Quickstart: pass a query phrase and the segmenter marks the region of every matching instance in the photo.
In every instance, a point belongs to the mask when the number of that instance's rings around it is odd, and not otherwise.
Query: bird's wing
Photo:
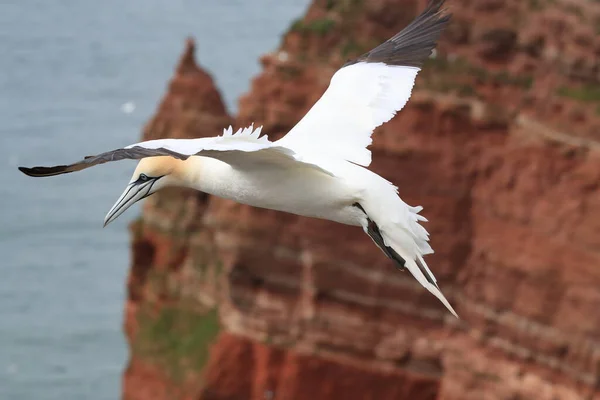
[[[375,128],[390,120],[409,100],[416,76],[425,59],[429,57],[440,35],[451,17],[441,9],[444,0],[431,2],[425,11],[414,20],[403,30],[387,41],[357,59],[347,63],[333,75],[327,90],[309,111],[287,135],[275,143],[289,148],[301,154],[311,154],[320,153],[366,166],[371,163],[371,154],[367,147],[372,143],[371,134]]]
[[[78,171],[108,162],[130,159],[138,160],[146,157],[169,156],[183,160],[195,155],[199,155],[223,160],[227,162],[235,162],[235,157],[257,162],[269,162],[276,163],[282,160],[300,162],[329,174],[331,173],[312,163],[306,162],[292,150],[276,145],[265,136],[260,137],[261,127],[255,129],[251,126],[233,133],[231,126],[223,131],[223,135],[209,138],[187,139],[161,139],[142,142],[96,155],[86,157],[82,160],[72,164],[47,167],[40,166],[31,168],[19,167],[19,170],[27,175],[35,177],[42,177],[58,175]]]

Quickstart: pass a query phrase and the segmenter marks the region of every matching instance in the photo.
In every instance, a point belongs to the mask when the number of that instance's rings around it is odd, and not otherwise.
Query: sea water
[[[248,90],[250,78],[259,71],[258,56],[277,47],[283,32],[306,8],[309,0],[193,0],[5,0],[0,2],[0,391],[0,399],[119,399],[122,373],[127,361],[127,349],[122,330],[125,283],[130,259],[127,223],[140,212],[136,206],[106,228],[102,229],[104,215],[122,191],[136,163],[131,160],[108,164],[81,172],[45,179],[28,178],[17,171],[17,166],[62,164],[138,141],[142,127],[155,111],[189,34],[197,40],[197,61],[213,75],[230,109],[234,110],[238,96]]]

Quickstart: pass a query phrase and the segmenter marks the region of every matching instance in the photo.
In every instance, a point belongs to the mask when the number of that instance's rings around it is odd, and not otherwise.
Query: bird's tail
[[[389,234],[384,231],[382,235],[388,246],[395,250],[396,253],[401,256],[405,263],[405,266],[418,282],[442,302],[447,309],[455,316],[458,318],[458,315],[440,290],[435,278],[431,271],[424,260],[421,254],[411,256],[394,238],[394,233]]]
[[[423,258],[425,254],[434,253],[428,242],[429,236],[424,227],[420,225],[419,221],[428,221],[419,214],[423,207],[412,207],[403,202],[398,195],[395,187],[386,181],[382,181],[375,191],[377,195],[355,204],[366,214],[366,218],[363,229],[373,240],[378,247],[391,259],[395,261],[399,267],[408,269],[418,282],[442,302],[450,312],[458,318],[457,314],[440,290],[436,279]]]

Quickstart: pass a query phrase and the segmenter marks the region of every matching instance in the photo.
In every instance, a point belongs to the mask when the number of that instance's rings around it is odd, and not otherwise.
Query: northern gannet
[[[94,156],[89,156],[74,164],[49,167],[18,168],[25,174],[35,177],[53,176],[82,170],[99,164],[126,159],[140,160],[127,187],[105,217],[104,226],[114,220],[133,204],[167,186],[187,187],[252,206],[271,209],[361,227],[381,250],[402,269],[407,268],[416,280],[440,300],[452,314],[457,315],[438,287],[435,277],[423,259],[424,255],[432,253],[427,232],[418,222],[427,220],[419,214],[423,207],[410,207],[399,197],[397,187],[382,177],[367,169],[371,162],[371,152],[366,148],[372,143],[371,134],[375,128],[390,120],[408,101],[417,75],[423,63],[431,54],[441,33],[450,19],[450,15],[440,9],[445,0],[430,2],[427,8],[403,30],[382,44],[354,60],[347,62],[334,74],[326,91],[301,120],[281,139],[273,142],[252,126],[234,132],[231,126],[218,137],[191,139],[165,139],[145,141]]]

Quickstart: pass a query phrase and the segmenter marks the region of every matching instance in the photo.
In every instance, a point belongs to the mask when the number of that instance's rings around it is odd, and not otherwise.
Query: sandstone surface
[[[434,252],[427,260],[461,319],[455,319],[406,273],[397,271],[360,229],[245,206],[187,190],[168,190],[147,199],[142,217],[131,226],[132,258],[124,323],[132,354],[124,378],[124,399],[284,400],[351,399],[477,400],[600,400],[600,38],[600,2],[582,0],[448,0],[455,20],[419,77],[412,97],[406,108],[374,134],[372,169],[398,185],[403,199],[411,205],[423,205]],[[274,140],[290,129],[323,93],[333,72],[343,63],[397,32],[427,4],[421,0],[315,0],[304,17],[295,21],[277,49],[261,58],[263,69],[241,100],[238,116],[229,115],[210,76],[195,64],[193,42],[189,41],[158,111],[144,129],[144,139],[215,136],[231,123],[238,127],[255,122]]]

